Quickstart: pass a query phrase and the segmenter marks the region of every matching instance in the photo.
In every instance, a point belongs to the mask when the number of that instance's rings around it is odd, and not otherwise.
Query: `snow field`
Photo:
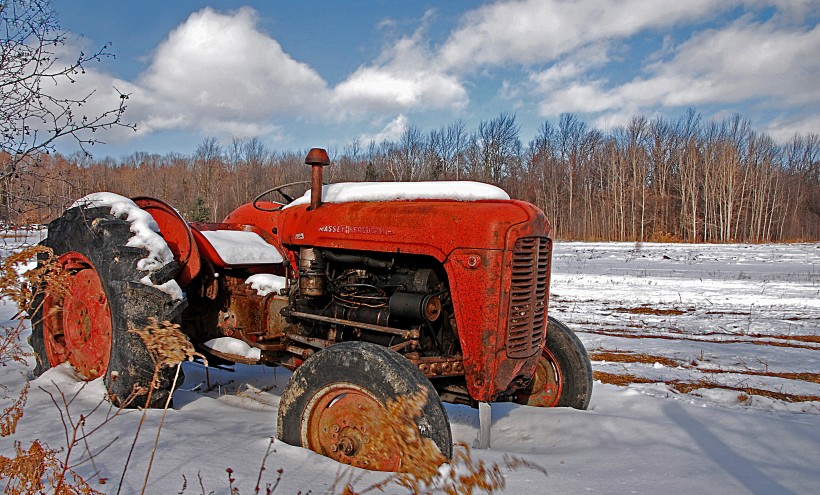
[[[820,403],[809,401],[793,402],[756,395],[740,400],[741,392],[731,388],[698,388],[682,394],[667,383],[673,380],[696,383],[703,379],[737,388],[769,389],[783,394],[820,396],[820,384],[770,374],[820,373],[820,244],[750,246],[586,243],[558,243],[554,246],[551,313],[577,331],[590,353],[656,356],[674,363],[594,360],[595,372],[635,375],[649,382],[619,386],[596,382],[589,410],[541,409],[509,404],[493,404],[492,448],[472,451],[474,459],[492,463],[511,453],[544,467],[549,475],[524,469],[508,474],[506,494],[574,493],[814,493],[820,481]],[[187,493],[199,493],[199,475],[206,492],[228,493],[226,468],[231,468],[241,493],[252,493],[263,457],[276,428],[276,408],[290,373],[281,369],[238,365],[231,370],[210,369],[191,363],[184,365],[185,381],[174,395],[174,409],[167,412],[148,486],[148,493],[178,493],[187,479]],[[66,443],[59,412],[47,393],[77,396],[69,406],[75,418],[92,410],[106,394],[100,380],[83,385],[69,368],[59,366],[33,381],[25,414],[14,436],[0,439],[0,455],[12,454],[14,439],[26,444],[37,437],[56,449]],[[262,481],[273,482],[282,468],[282,479],[276,493],[341,493],[340,479],[354,478],[360,490],[386,475],[349,469],[310,452],[275,442]],[[98,477],[108,478],[106,485],[94,485],[105,492],[115,491],[141,412],[129,411],[115,417],[88,441],[93,453],[111,444],[94,458]],[[125,480],[122,493],[139,492],[162,411],[149,410]],[[478,436],[478,412],[468,407],[446,405],[455,440],[473,446]],[[31,378],[31,368],[13,363],[0,372],[11,397]],[[4,301],[0,305],[0,322],[7,326],[16,309]],[[91,479],[95,468],[88,461],[76,469]],[[89,427],[99,423],[106,413],[104,409],[88,417]],[[385,493],[407,493],[392,485]]]

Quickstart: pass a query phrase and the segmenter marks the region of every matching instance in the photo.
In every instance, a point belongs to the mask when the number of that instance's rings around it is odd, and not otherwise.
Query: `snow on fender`
[[[96,192],[85,196],[75,201],[70,208],[84,208],[109,207],[111,215],[125,220],[130,223],[130,230],[133,234],[126,246],[144,249],[149,254],[137,262],[137,269],[149,273],[139,281],[146,285],[152,286],[168,294],[175,300],[181,300],[183,296],[182,290],[174,279],[161,284],[156,284],[151,281],[150,274],[159,270],[174,260],[172,251],[160,234],[159,227],[151,215],[137,206],[131,199],[111,192]]]

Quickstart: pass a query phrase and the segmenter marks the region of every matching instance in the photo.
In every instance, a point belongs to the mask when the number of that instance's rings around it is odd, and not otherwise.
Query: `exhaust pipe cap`
[[[312,148],[308,153],[304,163],[310,165],[327,166],[330,164],[330,161],[326,150],[321,148]]]

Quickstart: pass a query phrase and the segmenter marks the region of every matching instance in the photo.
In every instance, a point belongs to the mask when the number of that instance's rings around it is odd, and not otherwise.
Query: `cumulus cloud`
[[[359,141],[366,143],[374,142],[379,143],[385,141],[393,141],[398,140],[408,127],[408,120],[405,115],[401,114],[387,124],[379,131],[373,134],[365,134],[359,137]]]
[[[200,122],[216,126],[224,122],[226,132],[245,128],[247,132],[258,133],[268,128],[268,124],[252,125],[269,119],[274,115],[287,115],[302,112],[309,103],[328,98],[328,90],[324,81],[314,70],[285,53],[277,41],[257,29],[257,15],[253,9],[245,7],[231,13],[219,13],[208,7],[195,13],[173,31],[154,51],[151,65],[138,79],[137,84],[150,99],[143,109],[147,130],[157,130],[169,125],[196,125]]]
[[[468,104],[467,92],[462,83],[458,78],[432,63],[433,55],[424,42],[425,25],[424,21],[432,16],[428,10],[420,28],[410,36],[401,37],[394,44],[387,46],[377,61],[370,65],[360,67],[334,89],[334,102],[348,114],[373,112],[436,109],[462,109]]]

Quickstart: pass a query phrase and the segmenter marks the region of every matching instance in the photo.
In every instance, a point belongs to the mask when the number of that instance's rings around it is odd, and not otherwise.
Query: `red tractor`
[[[67,360],[86,380],[103,376],[115,402],[128,396],[135,386],[149,386],[155,367],[144,345],[128,328],[143,327],[153,318],[179,323],[194,346],[211,360],[282,366],[294,371],[282,395],[278,412],[278,437],[286,443],[310,449],[341,462],[371,469],[396,470],[402,457],[368,441],[368,432],[382,424],[386,401],[421,392],[428,398],[416,426],[448,457],[452,451],[451,431],[442,401],[473,405],[506,400],[534,406],[587,408],[593,386],[589,357],[574,332],[547,314],[552,242],[550,227],[544,214],[532,204],[511,199],[497,187],[473,183],[373,183],[322,184],[322,169],[330,163],[325,150],[312,149],[305,162],[313,167],[309,194],[295,200],[285,192],[290,184],[273,188],[229,214],[222,223],[188,223],[168,204],[149,197],[133,198],[132,209],[92,201],[77,203],[49,225],[45,245],[53,249],[62,270],[68,271],[69,290],[59,295],[48,289],[33,319],[31,345],[39,357],[35,375]],[[172,384],[164,374],[149,406],[164,404]],[[138,213],[147,218],[158,240],[140,240]],[[167,254],[158,256],[151,247],[158,242]],[[277,192],[284,201],[262,200]]]

